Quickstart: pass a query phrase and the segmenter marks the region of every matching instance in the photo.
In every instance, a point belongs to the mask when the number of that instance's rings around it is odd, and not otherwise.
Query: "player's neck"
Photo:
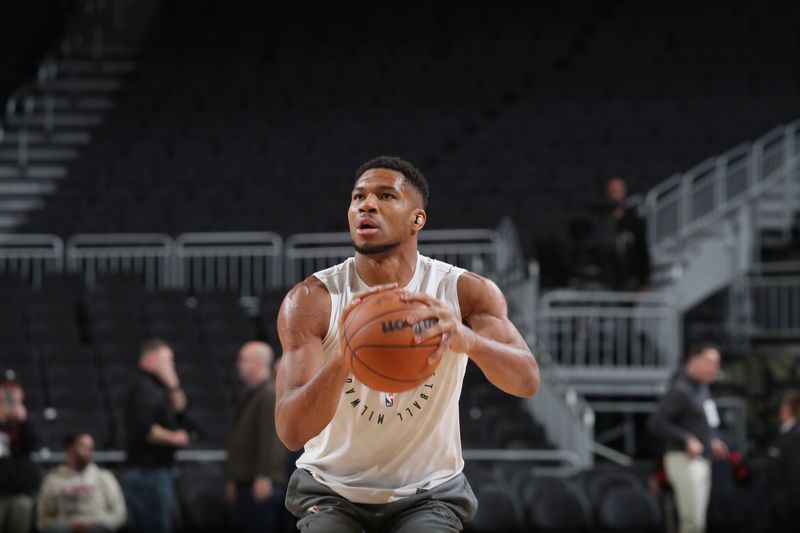
[[[412,279],[416,270],[417,258],[416,242],[412,248],[402,244],[391,250],[384,253],[371,255],[355,254],[355,266],[360,279],[370,287],[383,284],[397,283],[398,287],[405,287]]]

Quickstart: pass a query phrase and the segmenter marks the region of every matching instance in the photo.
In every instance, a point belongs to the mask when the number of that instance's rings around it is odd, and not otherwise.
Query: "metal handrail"
[[[646,196],[644,207],[648,221],[649,240],[654,251],[663,252],[683,243],[714,226],[717,222],[745,204],[760,196],[779,181],[800,162],[800,150],[797,142],[800,119],[791,123],[774,128],[752,143],[740,144],[720,155],[703,161],[685,173],[674,175],[651,189]],[[663,213],[669,214],[674,226],[666,235],[661,235],[662,228],[659,217]],[[737,179],[745,171],[746,187],[733,193],[729,185],[729,180]],[[703,212],[697,205],[703,194],[711,208]]]

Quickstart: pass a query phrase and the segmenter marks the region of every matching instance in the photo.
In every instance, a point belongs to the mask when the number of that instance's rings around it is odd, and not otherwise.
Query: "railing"
[[[622,379],[633,384],[638,382],[643,385],[665,379],[677,363],[681,342],[679,314],[671,295],[664,293],[635,293],[556,290],[548,293],[541,300],[539,314],[539,327],[540,343],[550,354],[563,373],[571,379],[589,383],[596,383],[598,387],[610,387],[612,392],[622,392],[613,381]]]
[[[171,285],[174,256],[174,243],[169,236],[161,234],[76,234],[67,241],[66,253],[67,267],[70,271],[84,272],[86,284],[93,285],[96,281],[99,274],[128,274],[138,276],[148,289],[165,288]]]
[[[57,236],[0,235],[0,272],[11,271],[19,272],[38,286],[44,273],[66,271],[83,273],[87,285],[95,285],[98,277],[107,274],[124,274],[138,277],[147,289],[175,287],[195,291],[222,290],[239,290],[244,297],[295,283],[308,275],[353,255],[352,243],[348,234],[300,234],[289,237],[286,248],[278,235],[270,232],[231,232],[227,233],[189,233],[180,235],[174,240],[166,234],[78,234],[69,238],[65,247]],[[505,240],[492,230],[437,230],[420,236],[420,252],[484,274],[497,274],[498,258],[508,253]],[[529,278],[507,269],[508,265],[520,264],[518,260],[506,259],[506,272],[499,273],[502,280],[514,280],[515,286],[529,282]],[[519,304],[527,320],[532,322],[532,305]],[[44,257],[50,260],[46,268],[37,265]],[[536,297],[535,287],[532,298]]]
[[[683,244],[692,237],[710,228],[720,220],[790,175],[796,168],[800,159],[800,120],[790,124],[773,129],[753,143],[742,144],[717,157],[709,159],[682,175],[675,175],[651,190],[646,197],[644,208],[647,218],[650,245],[657,256],[665,253],[674,246]]]
[[[44,274],[63,271],[64,265],[64,245],[62,240],[56,236],[50,235],[29,234],[25,235],[9,234],[0,234],[0,273],[12,273],[18,275],[35,288],[40,287]]]
[[[282,287],[282,269],[283,251],[282,240],[277,234],[268,232],[245,232],[241,233],[187,233],[176,237],[174,285],[196,291],[223,290],[239,290],[242,295],[255,295],[267,289]]]
[[[755,265],[749,274],[742,277],[743,289],[740,293],[744,295],[745,301],[740,303],[745,312],[741,314],[741,323],[733,324],[733,333],[746,338],[756,337],[775,340],[800,338],[800,262],[761,263]]]
[[[498,265],[498,257],[503,255],[502,239],[496,231],[485,229],[466,229],[462,230],[432,230],[424,231],[419,234],[419,250],[422,254],[451,263],[474,272],[487,274],[495,271]],[[285,254],[285,281],[287,285],[295,284],[316,271],[332,266],[353,255],[353,247],[350,234],[344,233],[335,233],[296,234],[287,239]]]
[[[590,467],[593,463],[594,423],[595,417],[592,409],[563,377],[545,353],[536,353],[540,368],[540,387],[537,396],[526,400],[526,406],[531,413],[545,428],[549,439],[559,448],[571,452],[577,459],[577,464],[582,467]]]

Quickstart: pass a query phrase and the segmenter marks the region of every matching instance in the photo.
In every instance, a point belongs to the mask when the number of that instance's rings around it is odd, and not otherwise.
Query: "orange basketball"
[[[425,382],[435,371],[439,363],[428,364],[427,359],[439,346],[442,336],[437,336],[420,344],[414,344],[414,336],[417,331],[423,331],[436,324],[437,319],[428,319],[414,325],[409,324],[406,319],[414,310],[427,308],[425,304],[418,302],[403,302],[394,290],[368,296],[350,312],[343,325],[342,346],[350,370],[361,382],[374,390],[385,392],[402,392],[412,389]]]

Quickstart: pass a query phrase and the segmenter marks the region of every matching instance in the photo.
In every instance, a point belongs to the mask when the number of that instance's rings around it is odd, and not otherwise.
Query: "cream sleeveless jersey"
[[[447,351],[444,355],[435,375],[412,391],[390,394],[372,390],[350,375],[344,384],[335,416],[325,429],[305,445],[305,451],[297,462],[297,466],[308,470],[315,479],[354,503],[385,504],[414,494],[420,489],[430,489],[453,478],[463,470],[458,409],[458,402],[468,359],[466,355]],[[356,293],[369,288],[357,274],[354,261],[351,257],[341,264],[314,274],[328,289],[331,299],[331,315],[327,334],[323,341],[326,357],[341,357],[338,325],[341,314]],[[465,270],[418,254],[415,272],[406,288],[411,291],[426,293],[446,303],[461,320],[456,281]]]

